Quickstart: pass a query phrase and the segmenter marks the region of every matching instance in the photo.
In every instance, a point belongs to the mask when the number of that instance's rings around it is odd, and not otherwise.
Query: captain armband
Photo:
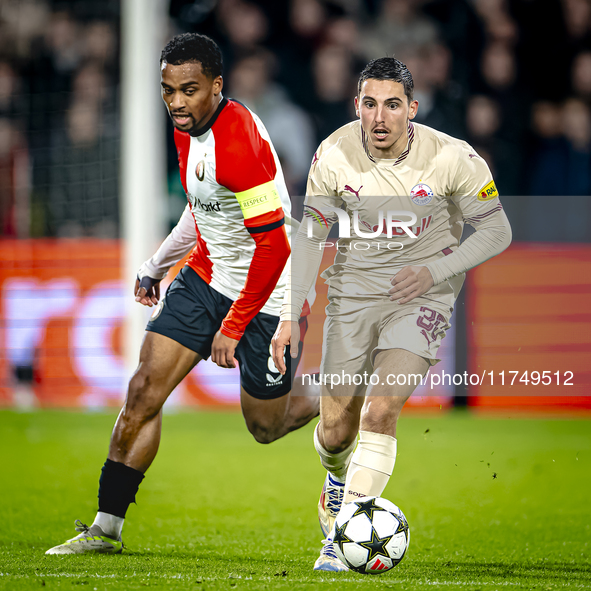
[[[245,220],[271,212],[283,207],[274,181],[270,181],[242,192],[238,192],[235,194],[242,211]]]

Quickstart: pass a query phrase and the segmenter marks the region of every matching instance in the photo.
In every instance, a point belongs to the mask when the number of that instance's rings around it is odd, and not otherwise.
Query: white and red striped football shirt
[[[213,116],[204,127],[189,134],[174,129],[181,179],[189,204],[178,224],[153,257],[142,266],[143,273],[156,278],[163,278],[170,267],[195,246],[187,262],[213,289],[235,301],[221,326],[222,334],[239,340],[250,320],[260,311],[279,317],[286,284],[286,264],[290,251],[289,240],[294,222],[291,217],[291,204],[278,158],[265,127],[255,114],[238,102],[223,98]],[[195,225],[189,223],[190,216]]]

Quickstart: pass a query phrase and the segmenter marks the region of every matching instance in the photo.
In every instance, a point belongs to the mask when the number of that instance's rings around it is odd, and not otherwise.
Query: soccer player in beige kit
[[[381,495],[394,468],[397,447],[396,426],[401,409],[428,368],[438,362],[437,353],[467,271],[503,251],[511,242],[511,231],[487,163],[466,143],[414,122],[419,103],[413,99],[413,79],[405,64],[388,57],[371,61],[361,73],[355,105],[359,119],[343,126],[322,142],[313,159],[308,181],[304,220],[292,245],[291,279],[273,343],[275,365],[284,372],[283,356],[285,345],[291,344],[291,356],[298,353],[297,323],[307,294],[316,280],[325,241],[333,223],[342,217],[335,209],[344,207],[350,221],[348,228],[340,221],[335,263],[322,275],[329,287],[324,331],[321,376],[336,374],[346,377],[341,385],[324,385],[319,420],[314,436],[315,447],[328,473],[319,502],[319,519],[325,539],[315,570],[339,571],[348,569],[335,555],[331,530],[341,505],[364,496]],[[472,225],[477,231],[460,245],[464,221]],[[377,376],[370,383],[362,374]]]

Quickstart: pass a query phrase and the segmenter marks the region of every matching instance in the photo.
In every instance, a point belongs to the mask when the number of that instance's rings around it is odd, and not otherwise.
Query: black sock
[[[127,510],[130,504],[135,501],[135,496],[138,490],[140,484],[144,477],[143,473],[124,464],[107,459],[103,467],[99,481],[99,491],[98,495],[99,503],[99,511],[124,518]]]

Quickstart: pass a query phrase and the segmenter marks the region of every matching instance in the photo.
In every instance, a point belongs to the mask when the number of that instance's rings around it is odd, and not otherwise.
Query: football
[[[402,511],[394,504],[388,500],[380,497],[364,497],[356,501],[350,502],[341,509],[335,521],[334,548],[339,558],[353,570],[365,574],[380,574],[388,571],[398,564],[404,557],[410,541],[410,532],[408,523]]]

